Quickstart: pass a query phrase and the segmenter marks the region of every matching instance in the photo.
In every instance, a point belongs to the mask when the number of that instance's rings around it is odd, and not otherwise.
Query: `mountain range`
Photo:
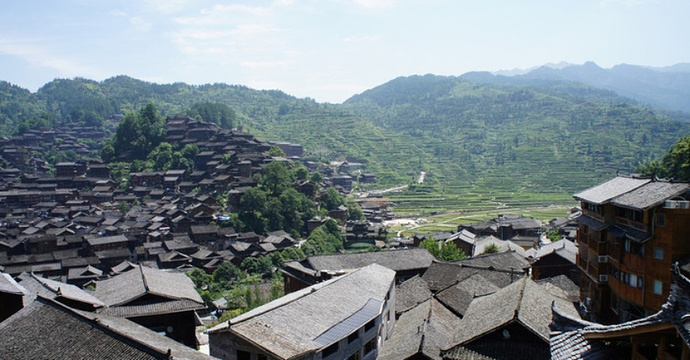
[[[456,76],[418,75],[398,78],[354,96],[342,104],[322,104],[309,99],[299,99],[277,90],[254,90],[244,86],[221,84],[195,86],[179,83],[160,85],[120,76],[98,82],[82,78],[53,80],[34,93],[5,82],[0,82],[0,135],[9,136],[22,127],[76,122],[113,128],[110,115],[135,110],[152,101],[165,116],[183,113],[195,103],[214,102],[226,104],[234,109],[243,128],[261,139],[288,141],[304,145],[309,157],[322,161],[345,160],[367,164],[366,171],[378,174],[378,187],[410,183],[414,196],[433,201],[438,194],[456,194],[457,204],[486,200],[504,204],[519,198],[526,203],[570,202],[570,194],[622,172],[630,172],[643,162],[660,156],[682,136],[690,133],[689,110],[655,104],[675,104],[690,91],[690,75],[685,64],[661,70],[624,65],[605,71],[591,62],[583,65],[536,69],[521,75],[508,76],[477,72]],[[421,170],[427,173],[425,184],[414,184]],[[651,100],[643,101],[643,93]]]

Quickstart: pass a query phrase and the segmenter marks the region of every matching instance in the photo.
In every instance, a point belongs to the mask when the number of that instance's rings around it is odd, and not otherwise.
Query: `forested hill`
[[[349,99],[344,105],[362,117],[385,129],[399,132],[423,149],[422,169],[444,177],[443,182],[452,183],[458,180],[483,183],[489,187],[507,186],[538,191],[560,189],[567,192],[593,184],[593,180],[613,176],[617,171],[630,172],[640,163],[651,157],[658,157],[683,135],[690,133],[690,124],[681,117],[672,119],[610,92],[571,82],[548,82],[541,85],[523,86],[471,82],[465,78],[427,75],[399,78]]]
[[[560,82],[533,83],[529,86],[471,82],[468,78],[426,75],[400,78],[355,96],[342,105],[321,104],[309,99],[299,99],[278,91],[258,91],[242,86],[219,84],[193,86],[181,83],[159,85],[121,76],[98,82],[85,79],[59,79],[47,84],[35,93],[0,81],[0,134],[9,136],[20,129],[74,122],[86,125],[114,126],[107,120],[113,114],[134,111],[151,101],[164,115],[181,114],[197,103],[221,103],[229,106],[236,112],[236,122],[260,139],[289,141],[304,144],[308,155],[323,160],[347,159],[368,164],[367,171],[377,173],[380,186],[414,182],[421,170],[428,173],[426,186],[446,192],[482,192],[487,189],[503,194],[518,192],[549,193],[569,199],[569,194],[614,175],[616,171],[629,172],[644,160],[660,156],[683,135],[690,133],[690,124],[679,117],[671,118],[609,92],[574,83]]]
[[[468,79],[472,78],[477,81],[521,85],[528,85],[535,82],[540,83],[551,81],[565,81],[578,82],[599,88],[614,91],[618,94],[655,107],[671,111],[679,111],[690,112],[690,104],[687,100],[690,96],[690,64],[677,64],[669,67],[655,68],[625,64],[617,65],[609,69],[605,69],[592,62],[587,62],[581,65],[572,65],[556,68],[549,66],[543,66],[520,75],[512,76],[502,76],[485,73],[479,78],[471,74],[466,74]]]

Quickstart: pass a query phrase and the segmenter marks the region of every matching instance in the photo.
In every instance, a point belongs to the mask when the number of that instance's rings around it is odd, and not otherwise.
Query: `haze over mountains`
[[[243,86],[220,84],[193,86],[182,83],[154,84],[120,75],[100,82],[80,78],[54,80],[33,93],[5,82],[0,83],[0,131],[5,137],[37,121],[43,125],[70,122],[113,127],[107,119],[113,114],[135,110],[152,101],[164,115],[180,114],[199,101],[223,103],[233,108],[244,129],[262,139],[288,141],[303,144],[309,156],[323,161],[344,160],[366,163],[366,171],[378,174],[379,186],[413,183],[421,170],[427,173],[424,193],[434,191],[510,201],[518,194],[539,195],[535,202],[570,201],[570,194],[621,172],[631,172],[644,161],[662,156],[681,136],[690,133],[690,108],[681,101],[690,91],[690,74],[687,63],[659,70],[624,64],[607,70],[589,63],[559,69],[542,67],[521,75],[507,76],[478,72],[455,76],[418,75],[398,78],[354,96],[342,104],[322,104],[309,99],[299,99],[279,91],[254,90]]]
[[[512,76],[514,81],[522,80],[524,84],[528,84],[529,80],[572,81],[581,82],[591,86],[614,91],[620,95],[666,110],[690,112],[690,104],[687,100],[690,96],[690,63],[681,63],[670,66],[657,68],[624,64],[617,65],[609,69],[604,69],[592,62],[588,62],[582,65],[576,65],[564,63],[550,64],[526,70],[499,71],[495,73],[496,81],[510,83],[508,79],[499,79],[505,76]]]

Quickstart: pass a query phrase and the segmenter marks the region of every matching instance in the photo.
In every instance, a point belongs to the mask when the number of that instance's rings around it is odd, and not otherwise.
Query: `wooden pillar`
[[[666,359],[666,355],[665,350],[666,350],[667,340],[666,336],[660,336],[659,339],[657,346],[657,359]]]
[[[681,356],[681,360],[690,360],[690,349],[688,346],[681,338],[682,347]]]

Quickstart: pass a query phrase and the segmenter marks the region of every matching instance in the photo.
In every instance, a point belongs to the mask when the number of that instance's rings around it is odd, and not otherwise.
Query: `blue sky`
[[[397,77],[418,74],[460,75],[469,71],[492,71],[530,67],[563,61],[578,64],[591,60],[606,68],[622,63],[652,66],[664,66],[690,61],[690,49],[686,38],[690,31],[690,0],[310,0],[238,1],[188,0],[147,0],[115,1],[71,0],[53,1],[4,1],[0,15],[0,78],[33,91],[55,78],[83,77],[100,81],[121,74],[156,83],[185,82],[191,84],[220,83],[239,84],[258,89],[278,89],[295,96],[336,103]]]

